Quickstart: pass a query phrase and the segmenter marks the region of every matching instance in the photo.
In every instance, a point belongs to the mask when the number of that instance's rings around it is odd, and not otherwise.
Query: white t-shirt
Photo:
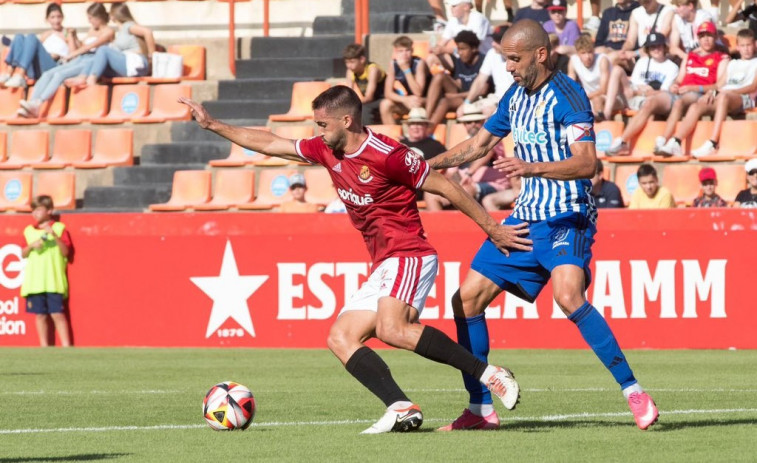
[[[65,40],[61,36],[56,33],[52,33],[47,37],[43,43],[43,47],[50,55],[67,56],[69,53],[69,48]]]
[[[491,76],[494,82],[495,89],[494,93],[499,100],[502,97],[510,86],[514,83],[514,79],[511,74],[506,68],[506,59],[492,47],[486,54],[479,73]]]
[[[491,38],[492,28],[490,22],[483,14],[475,10],[471,10],[469,16],[467,24],[462,24],[456,17],[451,17],[447,22],[447,24],[442,34],[442,42],[452,39],[460,32],[464,30],[468,30],[474,32],[481,42],[478,50],[482,53],[486,53],[492,47],[492,36]]]
[[[638,26],[637,43],[640,47],[644,45],[655,21],[657,14],[657,9],[652,14],[648,14],[643,6],[639,6],[631,12],[631,20],[636,22]],[[659,19],[657,20],[656,29],[659,30],[665,22],[665,19],[675,14],[675,8],[670,5],[664,5],[660,13]],[[658,10],[661,5],[658,5]]]
[[[701,9],[696,11],[694,22],[687,22],[677,14],[673,17],[673,27],[678,30],[681,43],[681,48],[687,53],[693,50],[699,46],[696,31],[701,24],[705,22],[710,22],[717,23],[716,19],[712,16],[710,12],[706,10]]]
[[[594,57],[594,61],[591,68],[587,68],[580,59],[577,54],[571,56],[570,62],[585,92],[588,94],[595,92],[600,88],[601,72],[601,68],[600,67],[601,61],[609,59],[603,54],[595,53]]]
[[[644,56],[639,59],[634,67],[630,80],[631,83],[634,88],[643,85],[648,85],[650,81],[661,81],[661,90],[668,90],[675,81],[679,72],[679,67],[672,61],[668,59],[661,63],[654,60],[647,56]]]
[[[722,89],[723,90],[733,90],[742,88],[748,86],[753,83],[757,74],[757,58],[753,58],[749,60],[738,59],[732,60],[728,63],[726,73],[726,83]]]

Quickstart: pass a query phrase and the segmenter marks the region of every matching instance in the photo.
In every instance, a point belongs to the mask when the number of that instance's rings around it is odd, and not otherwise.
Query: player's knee
[[[583,305],[584,299],[580,294],[576,294],[572,291],[563,291],[561,292],[555,292],[554,297],[555,301],[557,304],[566,315],[572,313]]]
[[[347,333],[343,330],[338,328],[332,327],[328,335],[327,340],[327,345],[330,350],[338,356],[340,352],[346,349],[349,344]]]

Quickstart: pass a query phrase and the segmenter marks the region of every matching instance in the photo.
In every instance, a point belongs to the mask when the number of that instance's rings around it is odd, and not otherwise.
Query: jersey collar
[[[367,132],[368,136],[360,146],[354,153],[344,154],[344,158],[354,158],[360,155],[373,137],[375,136],[369,127],[362,128]]]
[[[555,69],[539,86],[534,89],[530,91],[526,89],[526,93],[529,97],[530,96],[534,95],[540,92],[542,88],[550,82],[556,75],[559,71],[560,70]]]

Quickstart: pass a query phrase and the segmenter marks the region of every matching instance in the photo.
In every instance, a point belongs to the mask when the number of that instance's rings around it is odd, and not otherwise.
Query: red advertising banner
[[[324,348],[328,330],[346,299],[367,279],[370,264],[361,238],[344,215],[311,214],[213,213],[205,214],[72,214],[63,216],[75,246],[74,261],[69,265],[71,322],[75,346],[159,346]],[[757,213],[747,210],[678,209],[661,211],[601,211],[592,269],[594,278],[586,296],[610,322],[623,348],[757,348],[757,304],[749,289],[754,282],[757,235]],[[581,348],[585,346],[577,330],[553,303],[549,286],[532,305],[508,294],[498,297],[487,312],[493,348]],[[421,319],[455,337],[450,301],[485,235],[468,219],[456,212],[422,214],[426,231],[440,258],[439,275]],[[21,258],[22,230],[32,219],[25,215],[5,215],[0,218],[0,346],[33,346],[38,344],[33,315],[27,314],[19,293],[24,263]]]

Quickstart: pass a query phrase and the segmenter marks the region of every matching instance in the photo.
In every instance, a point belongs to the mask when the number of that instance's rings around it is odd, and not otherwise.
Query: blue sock
[[[468,318],[460,318],[456,317],[454,319],[457,329],[458,343],[473,354],[476,358],[488,364],[489,344],[489,337],[488,328],[486,323],[485,314],[480,315]],[[467,374],[463,373],[464,386],[470,395],[470,403],[475,404],[492,404],[492,400],[490,392],[478,379]]]
[[[606,321],[592,305],[587,302],[567,317],[575,323],[584,339],[604,365],[611,373],[622,389],[632,385],[637,382],[626,359],[619,346],[615,337]]]

